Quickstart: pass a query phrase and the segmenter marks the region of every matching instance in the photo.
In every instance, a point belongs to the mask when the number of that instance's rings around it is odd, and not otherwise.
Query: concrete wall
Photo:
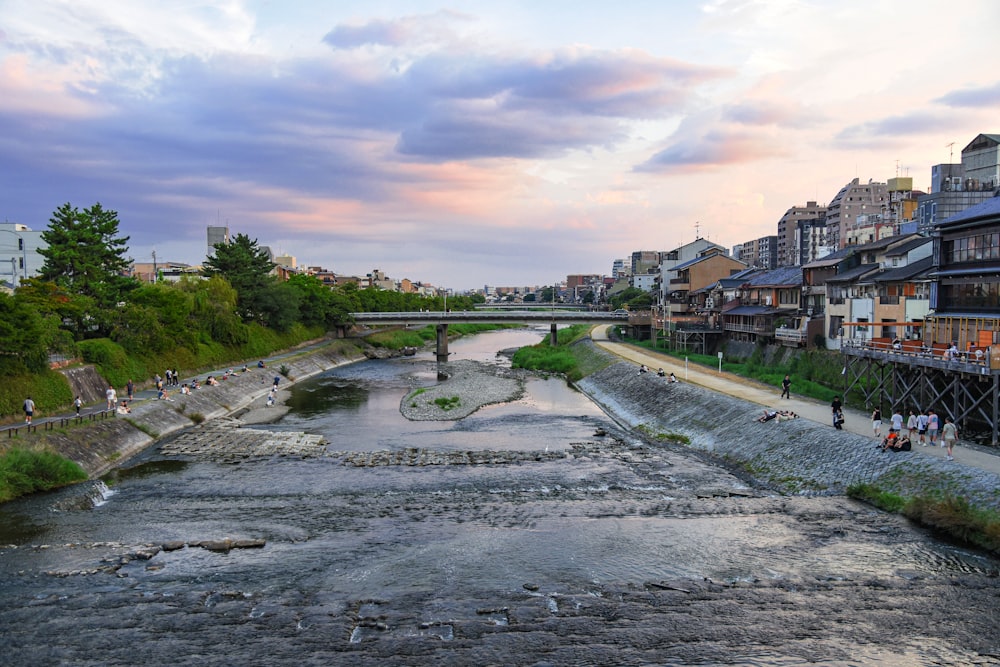
[[[364,358],[360,352],[355,357],[347,357],[330,347],[324,347],[298,357],[279,360],[271,367],[261,370],[254,368],[246,373],[235,375],[213,387],[204,386],[186,397],[173,390],[170,401],[142,400],[134,402],[131,414],[98,420],[58,432],[44,432],[45,442],[59,453],[79,463],[92,478],[104,474],[145,449],[159,438],[193,426],[200,421],[225,416],[248,406],[268,393],[279,367],[288,366],[289,378],[282,377],[280,386],[285,387],[292,381],[307,378],[339,365]],[[103,400],[106,384],[92,368],[69,372],[71,384],[81,395],[100,391],[94,400]]]
[[[926,480],[930,483],[958,483],[973,505],[1000,510],[1000,499],[994,491],[1000,487],[1000,476],[973,468],[960,469],[942,458],[921,456],[917,452],[893,453],[877,451],[872,438],[835,430],[831,426],[799,418],[790,421],[757,423],[764,410],[760,406],[685,383],[670,384],[650,373],[637,375],[634,363],[618,362],[580,381],[577,386],[601,406],[622,425],[653,436],[671,434],[683,436],[689,440],[689,447],[705,452],[753,477],[757,481],[782,493],[812,495],[843,494],[851,484],[876,482],[901,467],[914,478]],[[894,489],[890,480],[884,486]]]
[[[66,378],[74,397],[80,395],[85,405],[103,401],[107,398],[105,393],[109,383],[99,375],[93,366],[83,366],[59,370]]]

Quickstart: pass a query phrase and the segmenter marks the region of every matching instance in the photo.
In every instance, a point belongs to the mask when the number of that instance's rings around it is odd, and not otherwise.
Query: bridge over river
[[[436,325],[437,359],[440,363],[448,360],[447,330],[449,323],[550,323],[550,341],[555,345],[557,325],[562,324],[611,324],[628,322],[628,312],[608,312],[535,308],[530,310],[466,311],[373,312],[351,313],[356,323],[367,325],[404,326],[415,325]]]

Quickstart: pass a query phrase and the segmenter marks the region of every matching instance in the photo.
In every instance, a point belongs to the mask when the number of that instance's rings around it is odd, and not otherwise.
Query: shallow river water
[[[993,665],[1000,661],[1000,584],[997,561],[935,540],[899,519],[841,498],[787,498],[759,490],[695,452],[647,444],[620,429],[591,402],[559,380],[529,380],[524,398],[451,422],[408,422],[399,413],[400,400],[411,388],[437,383],[436,365],[428,353],[415,357],[347,365],[293,386],[289,415],[267,429],[322,434],[331,452],[447,452],[449,465],[410,465],[398,456],[380,464],[356,465],[339,456],[258,458],[239,463],[164,455],[157,446],[130,463],[105,485],[90,483],[0,506],[0,664],[23,665],[714,665]],[[453,357],[503,364],[497,350],[536,342],[540,331],[495,332],[452,343]]]

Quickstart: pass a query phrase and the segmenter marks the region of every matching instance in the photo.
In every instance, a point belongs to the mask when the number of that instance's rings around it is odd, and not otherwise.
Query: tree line
[[[313,276],[295,273],[287,281],[278,278],[266,251],[245,234],[237,234],[229,244],[216,244],[200,275],[185,276],[175,282],[159,279],[146,283],[129,275],[128,238],[120,235],[118,213],[97,203],[83,210],[67,203],[55,210],[42,237],[47,247],[38,249],[44,261],[38,275],[21,283],[11,295],[0,293],[0,378],[47,372],[52,356],[106,363],[108,354],[155,360],[183,368],[194,368],[206,362],[225,363],[233,359],[251,357],[261,347],[254,342],[261,337],[271,345],[291,344],[323,335],[337,325],[351,324],[351,312],[419,310],[443,310],[444,298],[393,292],[349,284],[332,289]],[[475,297],[453,297],[449,306],[454,309],[472,309]]]

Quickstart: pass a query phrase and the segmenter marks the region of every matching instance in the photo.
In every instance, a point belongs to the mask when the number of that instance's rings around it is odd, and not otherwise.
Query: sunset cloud
[[[941,158],[942,146],[988,132],[1000,99],[988,22],[941,13],[939,4],[913,1],[902,15],[889,3],[711,1],[700,5],[645,5],[641,15],[587,0],[566,8],[502,3],[463,5],[461,13],[418,0],[402,10],[347,0],[319,8],[313,3],[177,3],[38,0],[6,4],[0,32],[0,168],[5,218],[41,230],[57,206],[101,204],[118,211],[136,259],[150,255],[197,264],[204,258],[206,225],[223,224],[313,264],[364,274],[376,266],[392,274],[454,287],[553,282],[569,273],[610,271],[611,262],[638,249],[669,249],[693,239],[694,226],[726,246],[774,233],[776,221],[789,206],[830,198],[855,175],[884,181],[902,164],[920,181]],[[887,19],[901,31],[934,24],[939,38],[902,57],[879,42]],[[994,11],[986,0],[972,0],[969,16]],[[960,51],[964,65],[959,74],[951,64]]]

